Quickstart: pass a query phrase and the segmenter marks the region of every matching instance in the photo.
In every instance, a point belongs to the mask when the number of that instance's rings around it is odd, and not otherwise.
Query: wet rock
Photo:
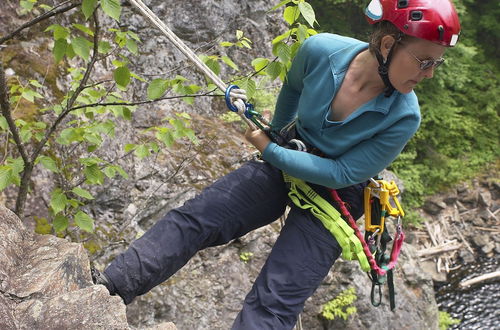
[[[470,263],[474,261],[475,260],[475,256],[467,249],[461,249],[459,252],[459,256],[465,264],[466,263]]]
[[[430,261],[424,261],[421,263],[424,271],[431,276],[432,280],[436,282],[445,282],[446,280],[446,273],[444,272],[438,272],[436,268],[436,263],[433,261],[428,260]]]
[[[448,205],[452,205],[458,201],[458,195],[454,194],[450,195],[448,195],[443,198],[443,202],[444,202]]]
[[[461,202],[457,200],[455,203],[455,206],[456,204],[458,210],[460,213],[465,212],[469,209],[468,208],[464,206]]]
[[[460,196],[459,197],[460,202],[461,202],[469,207],[469,208],[473,208],[477,206],[479,196],[479,192],[477,191],[467,191],[467,193]]]
[[[490,192],[488,191],[481,191],[478,195],[478,201],[479,205],[483,206],[487,208],[491,207],[492,203],[492,197]]]
[[[485,235],[477,234],[479,235],[475,235],[472,240],[476,246],[480,247],[478,248],[482,248],[487,245],[488,245],[489,242],[487,236]]]
[[[481,247],[481,251],[485,254],[489,254],[491,252],[495,249],[495,243],[493,242],[488,242],[487,244]]]
[[[423,206],[423,210],[429,214],[433,215],[437,215],[438,214],[447,207],[446,203],[442,202],[444,201],[430,200],[426,200]]]

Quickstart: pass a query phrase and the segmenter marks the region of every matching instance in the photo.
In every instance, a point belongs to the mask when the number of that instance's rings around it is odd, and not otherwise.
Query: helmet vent
[[[423,14],[422,11],[416,10],[415,11],[411,11],[410,16],[411,20],[414,21],[418,21],[422,19],[423,18]]]
[[[398,0],[398,7],[399,9],[403,8],[407,8],[408,6],[408,2],[410,1],[406,0]]]

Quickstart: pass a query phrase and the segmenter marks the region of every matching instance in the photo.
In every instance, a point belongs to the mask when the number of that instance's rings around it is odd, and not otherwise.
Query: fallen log
[[[490,273],[484,274],[482,275],[469,280],[464,281],[459,284],[462,288],[466,287],[482,282],[486,281],[491,279],[500,278],[500,270]]]

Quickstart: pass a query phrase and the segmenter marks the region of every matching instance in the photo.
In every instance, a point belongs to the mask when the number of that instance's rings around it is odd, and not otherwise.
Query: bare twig
[[[179,99],[191,97],[202,97],[206,96],[211,97],[220,97],[224,95],[214,95],[210,93],[214,92],[213,90],[205,93],[200,94],[184,95],[164,97],[152,100],[145,101],[127,102],[119,102],[99,103],[95,103],[76,106],[68,110],[73,111],[85,108],[101,106],[132,106],[148,104],[155,103],[164,100]]]
[[[491,228],[476,226],[472,226],[476,229],[483,230],[483,231],[498,232],[496,233],[500,232],[500,229],[499,228],[491,227]]]
[[[10,132],[12,135],[18,150],[25,164],[28,163],[28,156],[20,137],[18,130],[13,119],[11,115],[8,93],[6,81],[2,62],[0,59],[0,105],[2,114],[6,120],[8,124]]]
[[[74,3],[70,1],[66,1],[49,11],[22,25],[14,31],[10,33],[4,37],[0,38],[0,45],[4,44],[7,41],[13,38],[25,29],[30,27],[42,21],[59,14],[63,13],[81,5],[81,0]],[[70,4],[64,7],[60,8],[63,4],[64,5],[70,2]]]

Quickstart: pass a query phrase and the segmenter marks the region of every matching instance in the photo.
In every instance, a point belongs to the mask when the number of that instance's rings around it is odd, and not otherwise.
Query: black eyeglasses
[[[443,57],[436,59],[431,59],[433,60],[428,59],[424,60],[421,60],[416,56],[412,53],[406,49],[405,49],[408,53],[414,57],[419,63],[420,70],[424,71],[432,67],[436,68],[440,66],[445,60]]]

